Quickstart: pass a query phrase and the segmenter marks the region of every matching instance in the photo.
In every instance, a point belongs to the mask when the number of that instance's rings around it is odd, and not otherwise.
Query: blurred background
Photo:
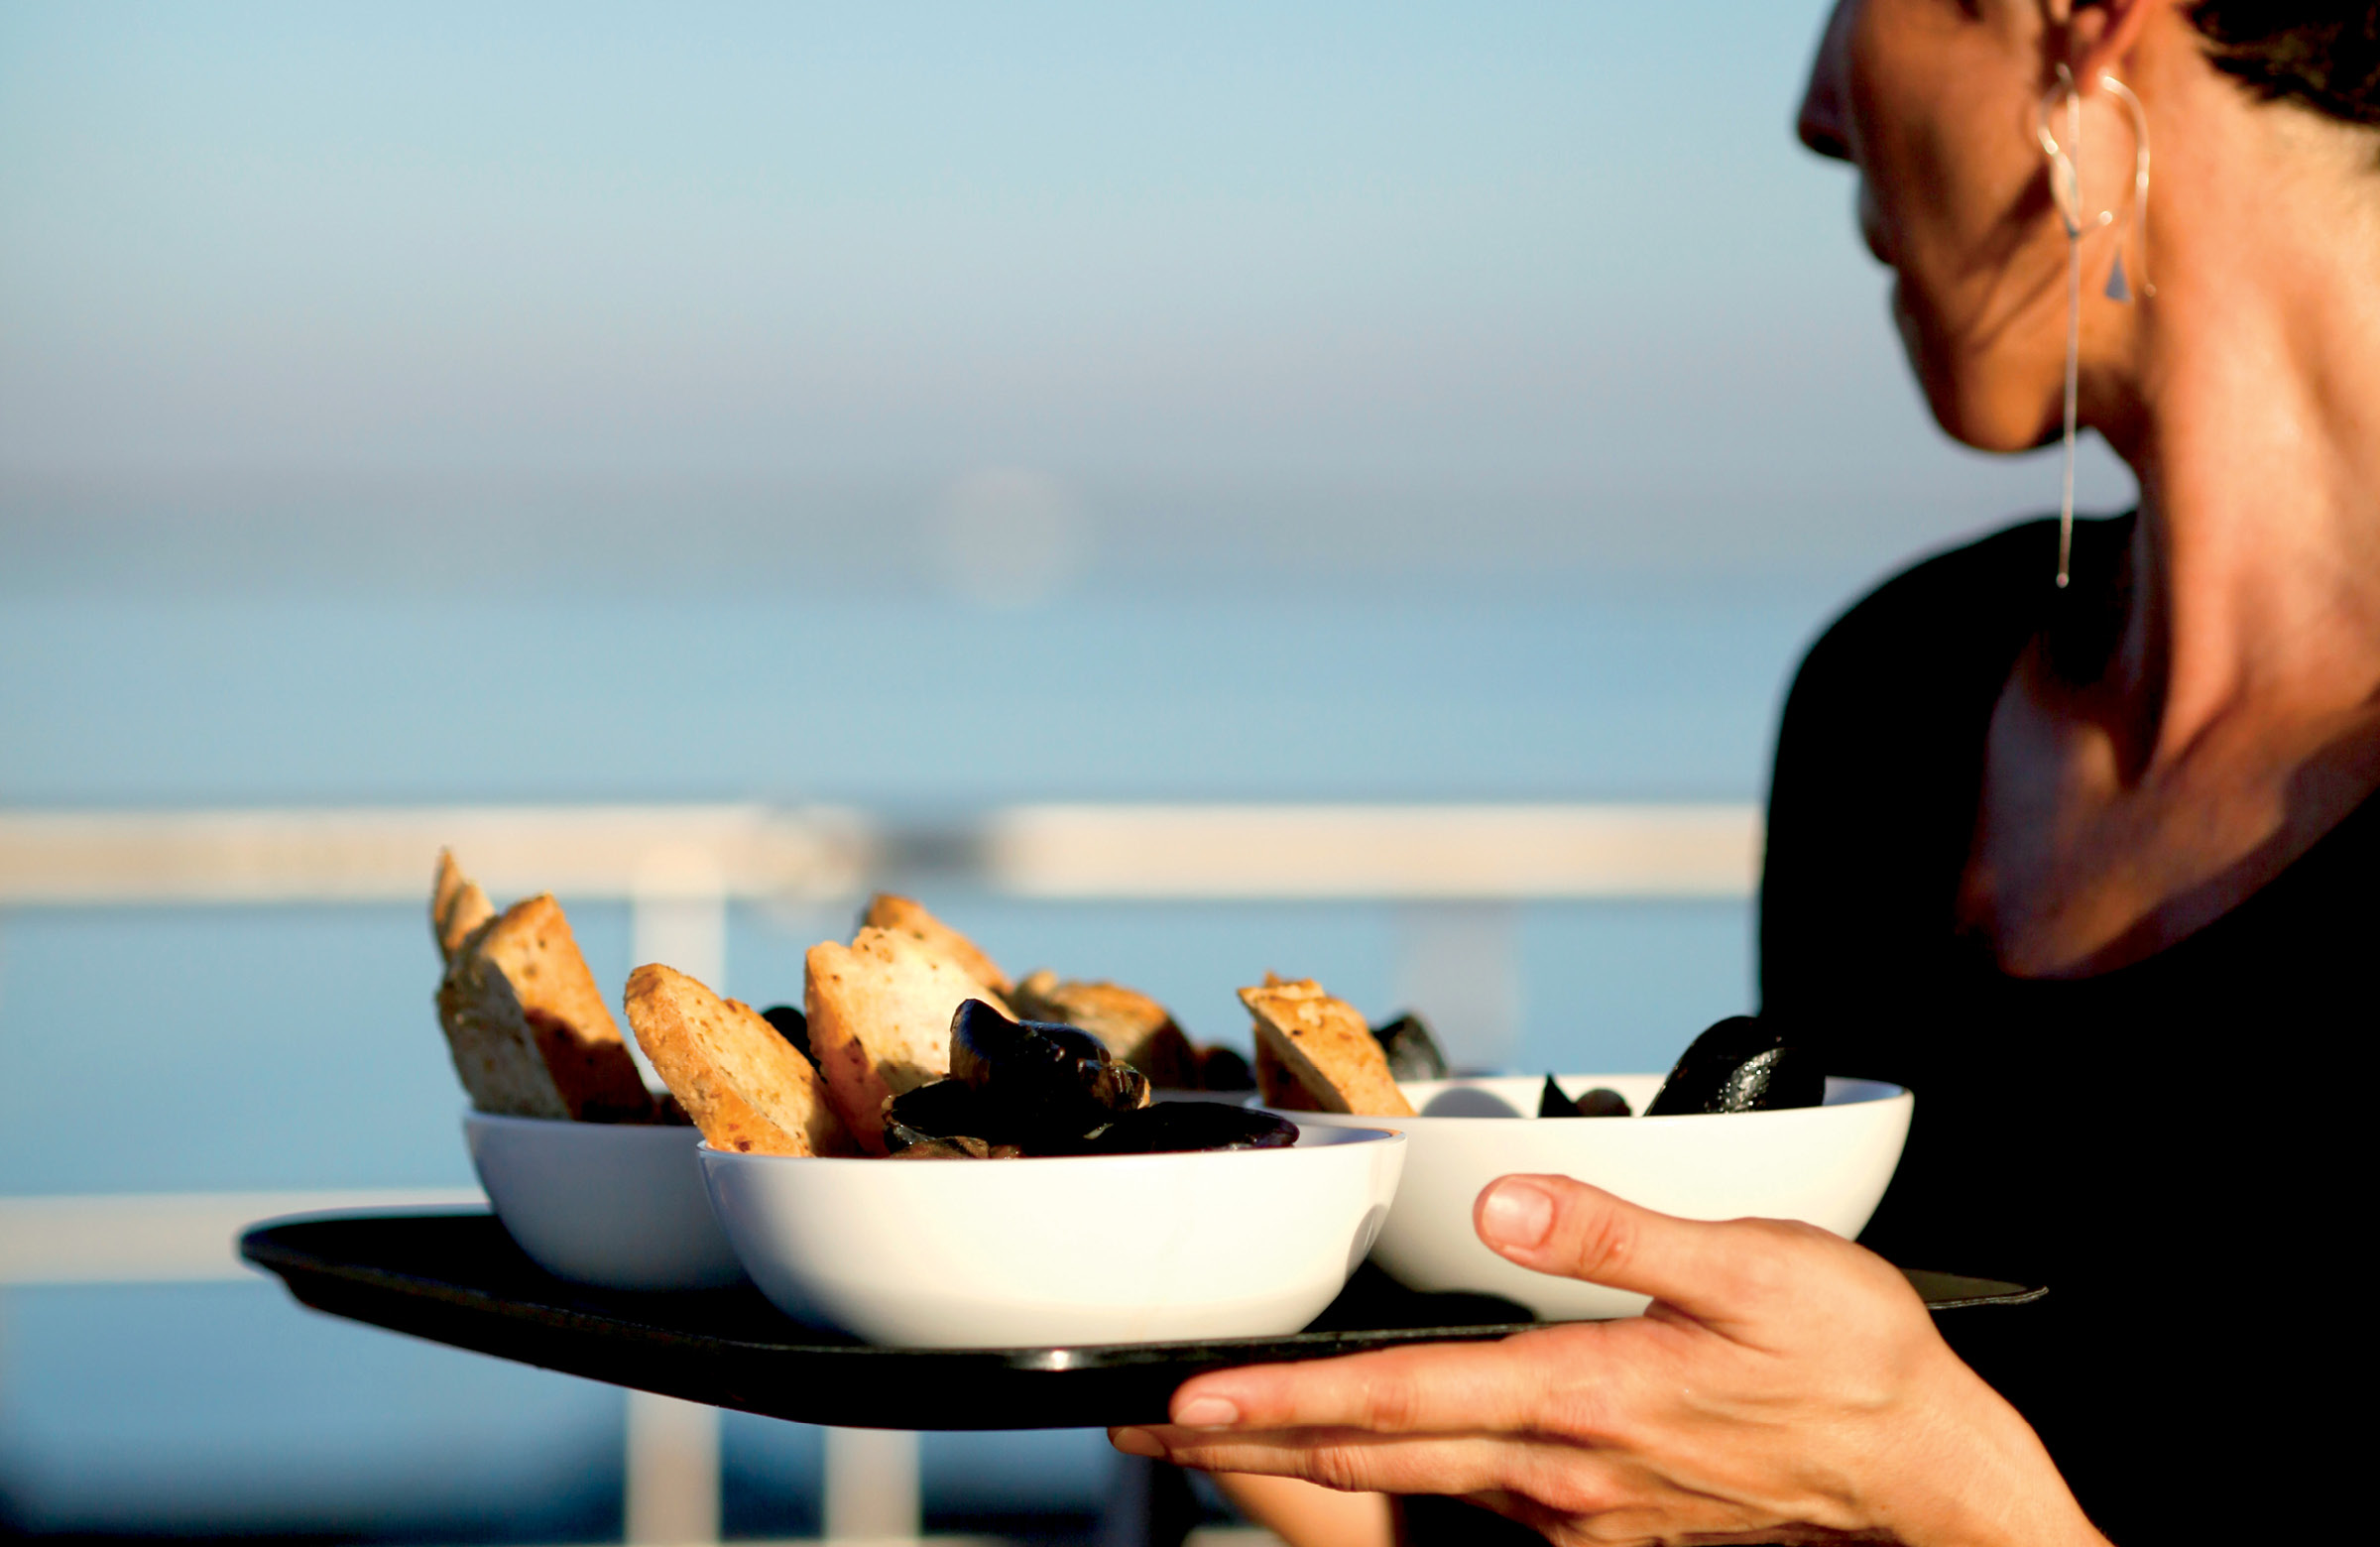
[[[1852,177],[1795,147],[1790,124],[1823,9],[1802,4],[1209,5],[62,5],[0,7],[0,1527],[31,1534],[591,1541],[623,1533],[623,1394],[312,1315],[221,1250],[102,1271],[41,1256],[27,1222],[224,1195],[469,1191],[456,1086],[428,1005],[436,971],[418,900],[140,883],[139,818],[472,808],[832,810],[879,841],[832,883],[726,894],[697,945],[739,998],[799,1001],[799,956],[888,877],[911,888],[1010,965],[1123,980],[1159,995],[1200,1039],[1247,1044],[1232,989],[1270,968],[1315,977],[1374,1014],[1417,1004],[1470,1065],[1576,1071],[1661,1069],[1705,1022],[1750,1004],[1749,861],[1695,881],[1497,887],[1036,889],[981,862],[983,835],[1021,807],[1608,808],[1749,824],[1779,696],[1800,651],[1835,609],[1912,554],[2056,502],[2055,460],[1977,458],[1935,431],[1906,374],[1850,212]],[[1115,1482],[1096,1433],[925,1437],[921,1519],[928,1530],[1086,1540]],[[717,1440],[726,1535],[820,1534],[821,1431],[729,1415]],[[669,925],[622,888],[562,898],[608,992]],[[62,819],[131,867],[104,886],[34,852]],[[2129,476],[2093,445],[2082,503],[2123,509]]]

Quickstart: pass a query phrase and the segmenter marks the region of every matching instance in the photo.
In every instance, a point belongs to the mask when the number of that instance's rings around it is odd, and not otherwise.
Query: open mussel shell
[[[1277,1148],[1293,1146],[1300,1132],[1295,1124],[1267,1112],[1203,1101],[1165,1102],[1125,1114],[1085,1141],[1079,1152],[1087,1154],[1129,1154]]]
[[[1391,1077],[1400,1082],[1446,1079],[1450,1072],[1450,1066],[1423,1019],[1415,1012],[1407,1012],[1388,1021],[1369,1029],[1385,1054]]]
[[[950,1076],[971,1089],[996,1132],[979,1130],[979,1136],[1008,1138],[1037,1152],[1049,1152],[1147,1103],[1150,1089],[1145,1075],[1116,1058],[1094,1034],[1060,1024],[1011,1020],[983,1001],[968,1000],[953,1014]]]
[[[888,1151],[896,1153],[916,1144],[965,1136],[986,1142],[1007,1139],[999,1130],[995,1114],[974,1089],[961,1080],[945,1078],[888,1098],[884,1106],[885,1135]]]
[[[1818,1106],[1825,1100],[1825,1075],[1815,1052],[1792,1042],[1782,1027],[1754,1016],[1732,1016],[1715,1023],[1692,1042],[1646,1109],[1646,1116],[1736,1113]]]
[[[1593,1088],[1574,1100],[1563,1092],[1553,1076],[1549,1072],[1542,1087],[1537,1116],[1541,1118],[1583,1118],[1627,1117],[1632,1115],[1629,1103],[1616,1091],[1603,1087]]]

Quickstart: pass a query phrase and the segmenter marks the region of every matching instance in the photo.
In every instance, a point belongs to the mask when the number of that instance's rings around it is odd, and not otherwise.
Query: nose
[[[1852,159],[1845,96],[1849,41],[1858,0],[1838,0],[1821,40],[1797,118],[1796,131],[1801,143],[1823,157],[1847,161]]]

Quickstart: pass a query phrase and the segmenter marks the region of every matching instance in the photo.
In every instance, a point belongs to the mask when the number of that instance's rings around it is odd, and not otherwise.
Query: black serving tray
[[[1087,1347],[933,1350],[874,1347],[790,1321],[749,1286],[685,1293],[629,1293],[582,1288],[549,1276],[523,1255],[490,1213],[447,1213],[303,1218],[258,1225],[240,1240],[242,1256],[281,1277],[298,1301],[321,1311],[446,1344],[607,1382],[774,1417],[839,1426],[936,1430],[1081,1427],[1163,1421],[1172,1390],[1195,1373],[1217,1368],[1307,1360],[1422,1342],[1496,1340],[1534,1326],[1520,1306],[1488,1296],[1412,1294],[1367,1266],[1309,1330],[1290,1336]],[[1934,1311],[2026,1303],[2046,1291],[1995,1281],[1912,1271],[1907,1274]]]

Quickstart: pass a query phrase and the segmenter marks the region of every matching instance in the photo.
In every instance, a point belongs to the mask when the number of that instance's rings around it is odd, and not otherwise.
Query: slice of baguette
[[[722,999],[693,978],[663,965],[639,966],[628,981],[624,1006],[633,1032],[667,1087],[712,1145],[725,1150],[787,1155],[844,1155],[855,1151],[849,1132],[833,1109],[817,1070],[761,1015],[742,1002]]]
[[[434,877],[430,912],[432,931],[444,960],[451,962],[465,940],[496,913],[481,886],[463,874],[449,850],[441,849]]]
[[[1264,1038],[1258,1036],[1255,1040],[1251,1070],[1262,1106],[1281,1111],[1319,1111],[1320,1106],[1295,1074]]]
[[[848,947],[832,940],[812,947],[806,957],[805,1000],[812,1049],[839,1115],[861,1148],[869,1154],[885,1154],[882,1112],[886,1099],[948,1075],[950,1025],[957,1008],[968,999],[982,1000],[1008,1014],[1007,1001],[948,957],[907,933],[864,926]]]
[[[460,944],[439,989],[438,1006],[465,1087],[482,1111],[588,1121],[652,1121],[654,1105],[582,957],[561,908],[551,895],[540,893],[490,919]],[[542,1081],[520,1057],[524,1048],[542,1069]]]
[[[1057,979],[1053,972],[1041,969],[1021,980],[1011,995],[1012,1008],[1023,1019],[1067,1024],[1093,1033],[1118,1057],[1146,1074],[1153,1088],[1192,1089],[1198,1085],[1197,1052],[1165,1007],[1142,993],[1113,983]]]
[[[1254,1019],[1258,1051],[1275,1056],[1314,1099],[1320,1111],[1355,1115],[1411,1116],[1415,1113],[1389,1072],[1385,1055],[1363,1016],[1345,1003],[1329,996],[1314,981],[1273,982],[1238,991]]]
[[[872,897],[861,924],[904,935],[953,961],[977,982],[1004,998],[1012,992],[1012,985],[1007,974],[968,937],[944,923],[915,900],[891,893],[879,893]]]

